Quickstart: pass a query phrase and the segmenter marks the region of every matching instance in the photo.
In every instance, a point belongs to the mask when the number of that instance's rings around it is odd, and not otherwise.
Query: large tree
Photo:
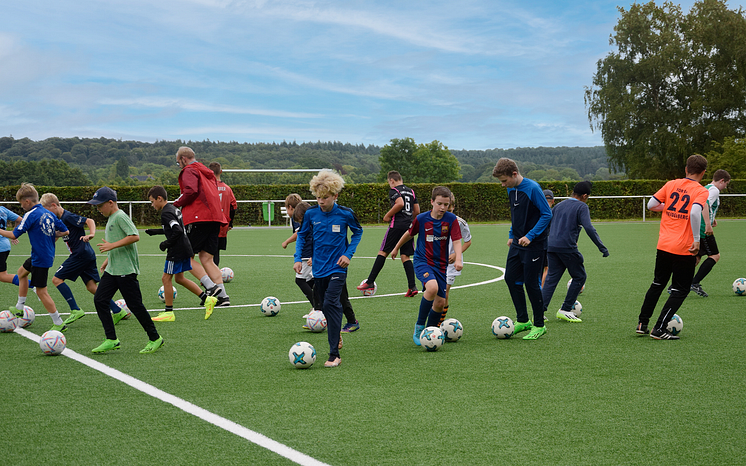
[[[627,172],[630,178],[672,178],[682,176],[686,158],[693,153],[704,154],[716,148],[727,136],[743,137],[746,133],[746,18],[742,9],[730,10],[722,0],[702,0],[695,3],[689,13],[684,15],[678,5],[668,2],[658,6],[652,1],[646,4],[634,4],[627,10],[619,8],[621,16],[609,43],[619,49],[598,62],[592,86],[585,89],[585,100],[591,127],[601,131],[610,165],[614,169]]]
[[[378,176],[380,181],[386,181],[388,171],[397,170],[406,183],[446,183],[460,180],[459,164],[458,159],[451,153],[449,149],[440,142],[435,140],[428,144],[416,144],[414,140],[410,138],[403,139],[392,139],[390,144],[383,147],[380,152],[379,161],[381,168]]]

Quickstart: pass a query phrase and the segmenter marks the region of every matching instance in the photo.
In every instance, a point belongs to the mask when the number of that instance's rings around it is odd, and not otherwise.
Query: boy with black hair
[[[401,175],[396,171],[390,171],[387,175],[387,180],[390,188],[389,193],[390,210],[383,217],[384,221],[389,222],[382,244],[368,278],[356,288],[362,291],[373,289],[375,280],[385,264],[385,260],[401,237],[409,228],[413,220],[420,212],[420,208],[413,190],[403,184]],[[418,293],[416,286],[414,268],[410,258],[414,253],[414,243],[412,239],[401,246],[401,260],[408,282],[408,289],[405,296],[412,297]]]
[[[547,252],[549,273],[542,289],[542,300],[546,311],[558,284],[566,269],[572,278],[572,285],[568,288],[565,300],[555,316],[559,319],[571,322],[583,322],[571,310],[585,282],[587,277],[583,263],[584,259],[577,247],[581,226],[597,247],[604,257],[610,256],[608,250],[603,244],[591,222],[587,201],[591,192],[592,184],[586,180],[575,184],[571,197],[559,203],[553,210],[553,215],[547,243]]]
[[[500,158],[491,174],[500,180],[502,186],[507,188],[511,214],[511,225],[508,242],[509,249],[506,261],[505,283],[508,287],[517,314],[515,326],[515,334],[529,330],[529,334],[523,337],[524,340],[536,340],[546,333],[543,314],[544,308],[540,283],[549,225],[552,218],[552,212],[545,196],[538,183],[521,175],[515,162],[508,158]],[[533,310],[533,323],[529,320],[524,289],[524,284]]]
[[[167,253],[162,282],[164,288],[165,310],[151,320],[158,322],[175,322],[175,315],[173,309],[173,278],[175,277],[177,283],[183,286],[201,299],[205,306],[205,320],[210,317],[218,300],[204,291],[195,283],[185,277],[184,273],[191,270],[191,259],[194,255],[182,223],[180,211],[168,202],[168,195],[166,189],[162,186],[153,186],[147,194],[153,208],[161,213],[162,229],[146,229],[145,232],[150,235],[161,234],[166,235],[166,240],[160,243],[159,248]],[[213,287],[212,291],[217,293],[217,288]]]
[[[65,332],[67,328],[57,310],[56,306],[47,289],[48,271],[53,266],[56,250],[55,243],[57,237],[63,237],[69,233],[64,223],[39,203],[38,193],[31,183],[23,183],[15,195],[25,213],[20,224],[11,231],[0,229],[0,235],[11,240],[15,240],[27,232],[31,246],[31,256],[18,271],[19,281],[18,301],[15,308],[22,314],[28,292],[29,286],[36,288],[36,294],[53,320],[53,325],[50,330]],[[30,283],[26,278],[31,274]]]
[[[709,192],[700,183],[705,173],[707,161],[703,156],[695,154],[689,157],[686,164],[686,177],[669,181],[648,201],[648,210],[662,212],[653,281],[646,294],[640,311],[636,333],[642,335],[650,334],[652,338],[659,340],[678,340],[679,336],[674,335],[667,331],[667,325],[683,303],[690,291],[696,265],[696,258],[700,248],[700,227],[703,209],[706,205]],[[648,331],[648,325],[660,297],[670,278],[672,282],[671,292],[652,331]]]

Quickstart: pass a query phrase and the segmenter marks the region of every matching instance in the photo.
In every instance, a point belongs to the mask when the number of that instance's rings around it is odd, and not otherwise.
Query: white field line
[[[144,393],[174,406],[207,422],[258,445],[303,466],[321,466],[326,464],[234,422],[206,410],[187,401],[170,394],[142,381],[67,348],[61,354],[128,385]],[[35,334],[24,329],[16,329],[15,332],[39,344],[40,337]]]

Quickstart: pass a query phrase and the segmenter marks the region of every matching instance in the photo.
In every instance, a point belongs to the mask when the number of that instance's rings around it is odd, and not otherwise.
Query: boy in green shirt
[[[137,278],[139,271],[139,261],[136,243],[139,239],[138,231],[129,217],[118,208],[116,191],[108,187],[101,187],[87,204],[96,205],[98,211],[108,219],[103,242],[97,245],[101,253],[108,253],[108,257],[101,266],[102,276],[94,297],[94,303],[99,317],[104,328],[106,338],[102,344],[92,350],[93,353],[102,353],[120,348],[120,342],[117,338],[112,316],[109,309],[109,302],[117,291],[120,291],[127,305],[148,335],[150,342],[139,352],[143,354],[156,352],[164,343],[163,338],[159,335],[149,313],[143,304],[141,292]]]

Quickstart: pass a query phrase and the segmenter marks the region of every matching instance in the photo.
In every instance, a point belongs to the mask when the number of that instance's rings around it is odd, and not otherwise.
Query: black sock
[[[172,312],[173,310],[173,306],[166,305],[165,308],[165,312]]]
[[[408,285],[408,289],[416,289],[415,274],[412,259],[402,263],[407,277]]]
[[[703,279],[707,276],[717,262],[713,258],[708,257],[700,266],[693,280],[693,284],[700,284]]]
[[[385,264],[386,256],[381,255],[377,255],[372,269],[367,280],[367,283],[372,286],[375,280]]]

